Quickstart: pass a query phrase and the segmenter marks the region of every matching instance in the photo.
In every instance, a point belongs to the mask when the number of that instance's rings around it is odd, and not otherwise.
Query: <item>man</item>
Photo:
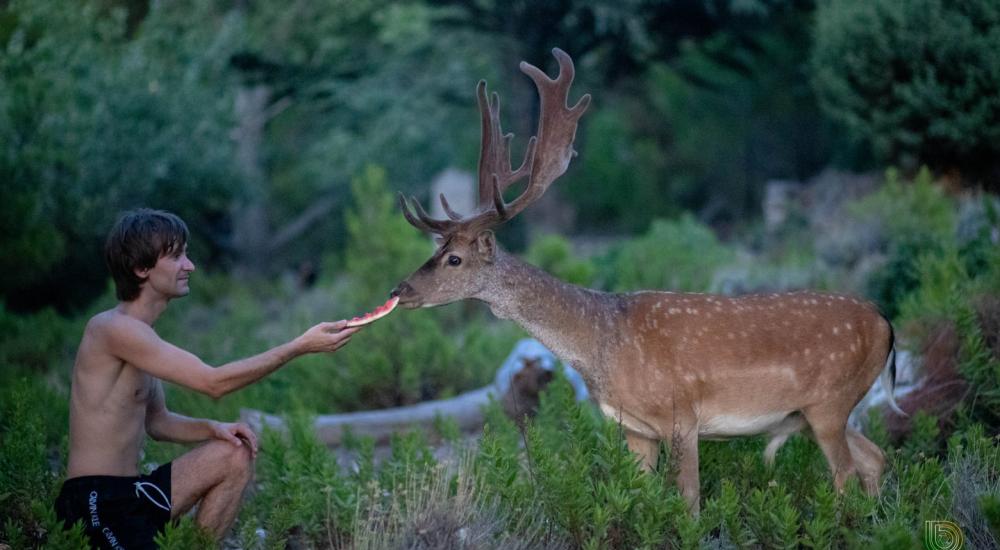
[[[193,354],[162,340],[152,327],[171,300],[189,294],[189,278],[195,267],[187,255],[188,229],[182,220],[167,212],[143,209],[126,213],[113,228],[106,243],[105,256],[117,289],[118,306],[94,316],[85,327],[73,370],[70,403],[70,445],[66,480],[56,502],[57,515],[68,525],[81,520],[92,543],[103,548],[153,548],[153,536],[170,520],[198,505],[196,522],[221,539],[237,515],[243,491],[251,479],[258,441],[247,425],[184,417],[166,409],[161,380],[166,380],[217,398],[255,382],[301,354],[335,351],[347,343],[357,329],[345,328],[345,322],[320,323],[293,340],[258,355],[212,368]],[[139,475],[138,458],[147,432],[153,439],[186,443],[207,442],[147,475]]]

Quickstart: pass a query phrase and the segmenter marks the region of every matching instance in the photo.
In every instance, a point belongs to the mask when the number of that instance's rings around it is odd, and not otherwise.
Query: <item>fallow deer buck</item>
[[[541,103],[537,135],[529,140],[523,162],[515,171],[510,164],[509,147],[511,136],[501,133],[497,93],[488,98],[484,81],[476,88],[482,123],[482,140],[478,174],[478,209],[464,218],[450,208],[443,194],[440,199],[448,219],[432,219],[415,199],[399,198],[406,219],[419,230],[436,235],[439,247],[430,259],[392,292],[406,308],[432,307],[464,299],[485,301],[496,316],[517,322],[583,376],[603,412],[623,425],[629,448],[639,456],[645,469],[654,468],[660,440],[667,440],[677,461],[678,487],[696,513],[699,493],[698,440],[764,434],[770,437],[764,455],[769,464],[787,437],[806,428],[822,449],[839,490],[850,476],[858,473],[867,491],[878,491],[885,458],[877,446],[847,425],[848,415],[884,369],[887,374],[883,380],[891,396],[894,372],[894,341],[892,327],[873,305],[847,296],[806,292],[731,297],[714,295],[649,291],[618,294],[601,292],[565,283],[505,252],[497,243],[492,229],[517,215],[540,196],[569,166],[578,121],[591,101],[586,94],[570,109],[566,104],[575,69],[569,55],[555,48],[560,74],[554,81],[536,67],[522,61],[520,68],[536,85]],[[509,186],[527,177],[526,189],[509,204],[502,195]]]

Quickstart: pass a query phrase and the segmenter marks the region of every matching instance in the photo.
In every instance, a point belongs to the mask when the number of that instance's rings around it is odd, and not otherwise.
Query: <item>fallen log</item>
[[[499,399],[495,385],[491,385],[461,394],[453,398],[420,403],[415,405],[386,409],[338,414],[318,415],[313,422],[318,439],[329,446],[340,444],[347,429],[355,436],[369,436],[380,442],[387,441],[394,432],[416,429],[430,431],[434,429],[435,419],[453,419],[462,431],[480,430],[484,421],[482,407],[489,403],[491,397]],[[265,427],[282,431],[286,430],[283,418],[252,409],[241,409],[240,418],[259,434]]]

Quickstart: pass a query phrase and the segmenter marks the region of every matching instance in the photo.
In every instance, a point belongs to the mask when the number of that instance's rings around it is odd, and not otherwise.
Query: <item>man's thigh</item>
[[[175,518],[189,510],[213,488],[231,476],[247,476],[247,470],[252,469],[252,461],[248,446],[236,446],[227,441],[215,440],[206,443],[173,460],[171,484],[171,517]]]

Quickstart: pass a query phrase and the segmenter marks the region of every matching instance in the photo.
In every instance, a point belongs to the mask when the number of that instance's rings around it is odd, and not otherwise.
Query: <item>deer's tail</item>
[[[887,394],[889,406],[897,413],[905,417],[910,416],[898,406],[894,394],[895,390],[896,368],[896,357],[895,336],[893,327],[891,322],[884,314],[883,317],[888,325],[889,329],[889,351],[886,361],[886,365],[880,376],[880,383]]]

